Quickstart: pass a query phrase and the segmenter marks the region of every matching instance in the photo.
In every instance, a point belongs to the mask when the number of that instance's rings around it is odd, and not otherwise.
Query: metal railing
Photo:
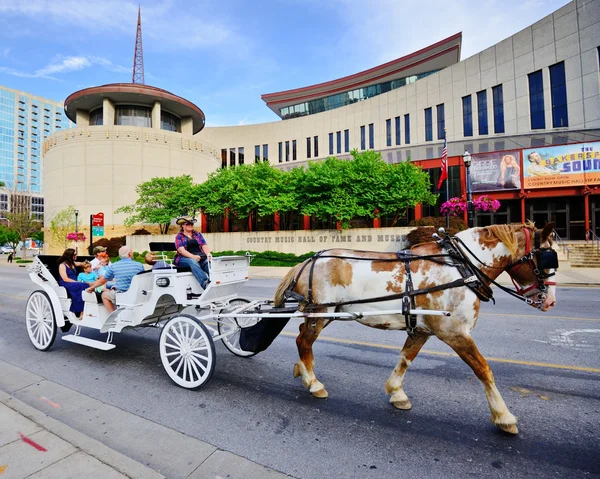
[[[565,254],[567,258],[568,259],[569,259],[570,251],[568,247],[561,237],[560,237],[556,231],[555,229],[552,234],[553,240],[562,248],[563,254]]]
[[[599,237],[590,229],[589,228],[586,232],[586,242],[590,242],[591,240],[592,246],[596,246],[597,251],[600,253],[600,237]]]

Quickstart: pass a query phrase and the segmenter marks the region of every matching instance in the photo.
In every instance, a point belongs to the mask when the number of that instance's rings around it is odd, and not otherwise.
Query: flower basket
[[[499,201],[494,199],[488,195],[484,195],[473,201],[473,206],[475,210],[489,212],[487,211],[495,212],[499,209],[501,205]]]
[[[81,242],[82,242],[86,241],[86,237],[84,233],[82,232],[72,232],[67,234],[66,239],[70,241]]]
[[[467,202],[457,197],[453,197],[448,200],[441,205],[440,209],[441,215],[458,216],[462,216],[467,209]]]

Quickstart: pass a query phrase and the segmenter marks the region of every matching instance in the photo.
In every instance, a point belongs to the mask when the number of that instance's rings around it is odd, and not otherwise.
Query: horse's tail
[[[290,269],[277,288],[274,299],[274,303],[275,307],[280,307],[284,305],[286,300],[285,295],[286,292],[296,277],[298,273],[302,268],[304,263],[311,260],[307,260],[304,262],[298,264]]]

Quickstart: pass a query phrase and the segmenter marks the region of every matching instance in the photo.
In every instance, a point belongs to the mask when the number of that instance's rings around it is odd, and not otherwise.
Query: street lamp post
[[[75,225],[76,241],[76,254],[78,254],[78,218],[79,210],[77,209],[75,209]]]
[[[466,178],[467,200],[468,228],[474,227],[473,215],[472,194],[471,188],[470,173],[470,168],[472,159],[470,154],[467,150],[463,155],[463,160],[466,170]]]

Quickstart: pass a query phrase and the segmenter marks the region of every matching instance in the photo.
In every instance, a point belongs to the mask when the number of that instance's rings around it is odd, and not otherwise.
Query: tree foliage
[[[9,244],[16,252],[20,239],[18,233],[14,230],[4,225],[0,225],[0,245]]]
[[[70,242],[67,238],[68,233],[75,230],[75,206],[70,206],[55,214],[50,221],[50,232],[51,240],[53,245],[59,245],[64,249],[69,247]]]
[[[183,175],[178,177],[154,178],[137,186],[136,191],[138,195],[138,199],[134,204],[118,208],[114,213],[125,213],[129,215],[124,222],[126,226],[131,226],[137,223],[159,224],[161,234],[167,233],[171,221],[178,216],[195,214],[198,208],[198,199],[196,195],[196,190],[193,186],[191,175]]]
[[[401,215],[407,208],[422,204],[435,204],[436,195],[432,194],[429,176],[409,161],[390,165],[383,161],[380,153],[372,151],[358,152],[354,150],[350,161],[331,157],[323,161],[309,163],[307,167],[293,168],[289,173],[276,168],[266,162],[216,170],[203,184],[193,185],[190,175],[174,178],[155,178],[137,187],[138,201],[133,205],[120,208],[116,211],[131,214],[126,221],[126,226],[138,222],[168,224],[175,217],[185,214],[194,214],[198,209],[210,215],[221,215],[228,211],[243,220],[252,214],[262,216],[294,211],[326,220],[332,217],[346,228],[350,226],[350,220],[360,217],[373,218],[383,215]]]
[[[30,237],[42,228],[42,222],[32,217],[31,212],[29,211],[17,211],[8,213],[5,214],[8,221],[9,229],[17,233],[19,237],[19,241],[25,245],[26,239]],[[23,246],[23,258],[26,258],[26,248]]]

